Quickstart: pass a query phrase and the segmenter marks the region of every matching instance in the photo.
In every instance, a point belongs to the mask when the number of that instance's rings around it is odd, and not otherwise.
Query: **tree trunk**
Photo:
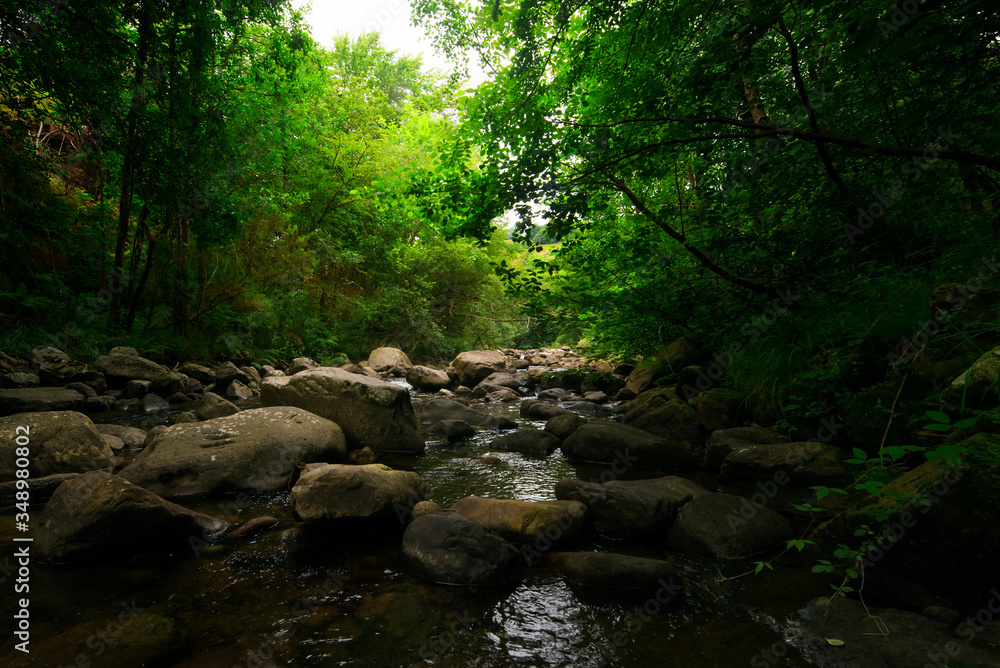
[[[126,137],[121,174],[118,220],[113,271],[115,280],[120,284],[125,280],[123,274],[133,194],[140,161],[138,146],[138,121],[145,103],[143,90],[148,58],[152,19],[148,4],[143,2],[140,16],[136,59],[129,111],[126,118]],[[122,290],[112,291],[108,319],[108,326],[113,328],[119,326],[122,301]]]

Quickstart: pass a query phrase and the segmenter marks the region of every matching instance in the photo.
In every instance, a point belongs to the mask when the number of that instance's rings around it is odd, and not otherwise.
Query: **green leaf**
[[[942,412],[938,411],[926,411],[926,417],[937,422],[946,424],[950,424],[951,418],[946,414]]]
[[[832,638],[825,638],[826,642],[832,646],[842,646],[845,644],[843,640]]]
[[[930,431],[941,432],[945,432],[951,430],[951,425],[935,423],[924,426],[923,429]]]
[[[971,427],[975,425],[978,421],[978,417],[973,417],[958,421],[952,426],[956,429],[963,429]]]
[[[815,486],[810,488],[816,491],[816,496],[817,500],[821,499],[829,495],[830,491],[829,487],[819,486]]]
[[[863,461],[868,459],[867,453],[863,450],[859,448],[853,448],[852,452],[856,458]]]

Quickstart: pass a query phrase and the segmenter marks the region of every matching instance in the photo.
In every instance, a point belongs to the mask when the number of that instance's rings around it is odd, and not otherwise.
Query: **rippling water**
[[[295,528],[287,493],[257,496],[239,505],[234,500],[182,499],[184,505],[221,517],[236,510],[239,522],[268,513],[282,520],[279,529],[242,544],[222,544],[193,557],[189,553],[156,557],[119,557],[106,562],[55,568],[39,564],[33,566],[31,592],[35,656],[43,666],[47,643],[60,643],[59,634],[84,621],[114,617],[125,601],[172,619],[184,635],[173,655],[151,666],[215,667],[285,665],[305,668],[333,666],[552,666],[595,667],[807,665],[793,649],[764,663],[750,663],[783,639],[768,621],[790,615],[811,596],[823,594],[827,583],[810,575],[806,558],[783,556],[778,575],[747,576],[719,583],[720,575],[736,575],[748,568],[747,563],[719,565],[669,554],[662,543],[621,543],[604,539],[581,546],[673,560],[687,583],[686,595],[666,604],[574,590],[544,561],[535,564],[520,583],[505,589],[476,591],[427,584],[407,574],[400,557],[399,529],[332,531],[316,527]],[[433,442],[421,458],[385,457],[387,465],[418,471],[427,483],[428,497],[444,507],[467,495],[534,500],[552,499],[555,482],[564,477],[595,478],[600,468],[571,466],[558,452],[543,461],[512,453],[489,452],[494,433],[484,432],[459,448]],[[0,536],[3,560],[11,556],[12,522],[4,521]],[[516,406],[493,404],[487,409],[519,420]],[[0,612],[9,620],[14,598],[5,594]],[[132,418],[116,421],[149,427],[155,418]],[[480,458],[493,453],[500,463],[487,464]],[[109,665],[90,653],[91,666]],[[8,641],[0,655],[13,649]]]

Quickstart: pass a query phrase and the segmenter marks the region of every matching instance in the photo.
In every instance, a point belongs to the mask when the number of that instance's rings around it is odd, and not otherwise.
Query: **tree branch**
[[[661,228],[671,237],[677,241],[705,267],[724,280],[734,285],[745,288],[757,294],[767,295],[773,291],[767,287],[752,281],[731,275],[726,269],[720,266],[701,250],[691,244],[684,235],[668,224],[648,208],[642,200],[618,178],[606,172],[604,175],[611,184],[629,199],[637,211]]]

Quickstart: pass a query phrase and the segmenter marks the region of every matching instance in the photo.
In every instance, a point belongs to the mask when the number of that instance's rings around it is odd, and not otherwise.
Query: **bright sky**
[[[312,9],[307,15],[307,20],[311,26],[313,37],[324,46],[332,45],[334,35],[347,32],[353,39],[364,32],[378,31],[382,36],[382,43],[388,48],[406,55],[421,55],[425,69],[437,68],[444,73],[454,68],[441,56],[436,53],[430,41],[421,28],[412,26],[410,20],[410,0],[311,0]],[[470,65],[471,87],[485,81],[485,76],[474,61]],[[295,9],[310,4],[308,0],[292,0]]]

